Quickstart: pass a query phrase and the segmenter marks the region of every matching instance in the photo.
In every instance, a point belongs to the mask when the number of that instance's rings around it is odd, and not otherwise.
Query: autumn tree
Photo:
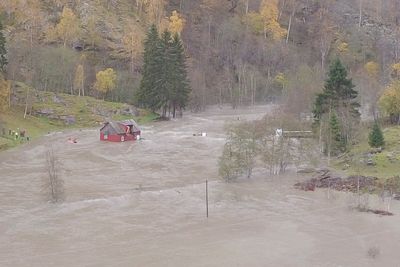
[[[394,79],[400,79],[400,63],[395,63],[391,65],[391,77]]]
[[[383,112],[383,114],[389,116],[392,123],[400,123],[400,80],[394,80],[391,84],[387,86],[379,100],[379,105],[381,109]]]
[[[2,74],[0,72],[0,111],[3,111],[10,107],[10,92],[11,86],[10,81],[5,80]]]
[[[52,28],[48,34],[49,39],[53,40],[61,40],[64,47],[68,44],[72,42],[73,40],[77,39],[81,32],[81,28],[79,19],[73,12],[70,8],[64,6],[59,23],[53,28]]]
[[[172,13],[172,14],[169,19],[169,31],[173,34],[180,34],[182,31],[184,27],[185,21],[181,16],[175,9]]]
[[[380,67],[379,64],[373,61],[368,61],[364,66],[364,68],[369,78],[376,80],[379,76],[379,71]]]
[[[7,55],[6,44],[6,40],[3,34],[3,26],[1,20],[0,21],[0,72],[1,72],[5,73],[5,69],[8,62],[6,55]]]
[[[265,37],[270,36],[273,38],[271,39],[277,40],[283,38],[287,33],[287,31],[281,27],[278,21],[278,1],[276,0],[263,0],[261,3],[260,10],[260,14],[263,20],[264,28],[264,33]]]
[[[107,68],[107,69],[103,71],[99,71],[96,75],[96,81],[94,85],[94,88],[103,94],[103,100],[107,94],[111,91],[115,89],[116,81],[117,76],[116,75],[115,71],[111,68]]]
[[[255,32],[260,33],[262,32],[265,38],[269,37],[274,40],[278,40],[283,38],[287,33],[287,31],[281,27],[278,21],[278,17],[279,13],[278,10],[278,0],[263,0],[260,5],[259,12],[249,12],[246,16],[246,20],[248,24],[250,24]]]

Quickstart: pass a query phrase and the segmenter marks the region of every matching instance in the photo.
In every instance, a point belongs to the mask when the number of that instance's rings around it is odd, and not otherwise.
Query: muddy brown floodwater
[[[270,177],[258,169],[252,179],[226,184],[217,177],[217,160],[224,143],[224,123],[231,121],[259,118],[271,108],[264,106],[235,111],[215,108],[200,114],[189,114],[180,120],[156,123],[143,127],[143,140],[118,144],[99,141],[98,130],[88,130],[54,133],[34,142],[0,154],[0,266],[174,266],[400,266],[400,209],[397,202],[392,204],[393,217],[385,217],[352,211],[349,207],[355,199],[351,194],[331,192],[329,200],[325,191],[305,192],[294,190],[293,184],[306,178],[292,173],[279,177]],[[45,154],[49,147],[53,148],[60,163],[60,175],[65,182],[66,200],[63,204],[51,205],[43,199],[42,178],[46,176]],[[209,179],[210,218],[205,217],[205,179]],[[383,203],[371,196],[371,205],[382,209]],[[78,144],[67,143],[68,137],[78,137]],[[192,135],[201,132],[207,132],[206,138]]]

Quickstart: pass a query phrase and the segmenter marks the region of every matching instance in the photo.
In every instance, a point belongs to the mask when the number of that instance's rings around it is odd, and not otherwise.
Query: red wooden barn
[[[100,130],[100,140],[104,141],[121,142],[127,141],[136,140],[140,139],[141,130],[137,124],[134,120],[126,120],[124,121],[112,121],[106,122]]]

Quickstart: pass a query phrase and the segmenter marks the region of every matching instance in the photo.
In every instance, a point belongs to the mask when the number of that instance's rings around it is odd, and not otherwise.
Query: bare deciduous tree
[[[44,179],[44,189],[47,198],[49,202],[54,203],[58,203],[64,201],[64,182],[59,176],[59,164],[57,159],[52,148],[50,148],[46,153],[46,167],[47,175]]]

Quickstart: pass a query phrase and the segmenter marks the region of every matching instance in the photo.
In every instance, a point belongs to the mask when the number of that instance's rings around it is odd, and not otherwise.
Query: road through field
[[[188,114],[182,119],[166,122],[159,122],[143,127],[143,140],[137,142],[115,143],[100,142],[98,130],[71,131],[51,134],[34,142],[0,154],[0,266],[175,266],[400,266],[400,208],[397,202],[391,206],[396,216],[384,217],[352,211],[349,207],[355,199],[353,195],[334,192],[328,200],[325,191],[304,192],[293,189],[293,183],[307,178],[291,173],[278,177],[270,177],[261,170],[256,170],[253,178],[227,184],[219,179],[217,173],[217,162],[224,143],[224,124],[240,120],[260,118],[272,108],[267,106],[236,110],[215,108],[199,114]],[[53,148],[59,163],[59,174],[65,182],[65,203],[54,205],[47,203],[44,198],[43,179],[46,175],[45,152]],[[210,218],[205,217],[205,179],[209,179]],[[372,206],[382,208],[383,204],[376,198],[370,197]],[[78,137],[78,144],[67,143],[68,137]],[[201,132],[208,132],[206,137],[192,136]]]

